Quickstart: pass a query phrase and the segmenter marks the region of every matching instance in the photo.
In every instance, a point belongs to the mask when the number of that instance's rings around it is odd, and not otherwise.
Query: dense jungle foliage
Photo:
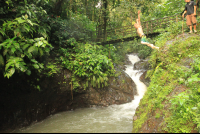
[[[148,75],[151,79],[151,83],[145,95],[140,104],[143,108],[136,112],[136,114],[141,114],[139,119],[134,122],[133,132],[137,132],[141,127],[147,118],[147,113],[158,108],[162,110],[155,117],[165,116],[165,123],[163,129],[169,132],[191,132],[191,128],[196,124],[196,129],[200,129],[200,109],[199,98],[200,88],[199,84],[200,78],[200,52],[199,36],[192,37],[185,39],[176,39],[177,35],[181,34],[182,22],[173,23],[167,28],[158,37],[146,39],[162,49],[159,51],[153,50],[145,45],[140,45],[140,40],[104,45],[99,45],[93,40],[102,32],[104,36],[107,29],[131,24],[131,20],[137,18],[137,11],[141,9],[141,21],[151,20],[181,13],[184,9],[185,4],[184,0],[1,0],[0,5],[0,71],[6,80],[16,74],[25,75],[31,75],[36,71],[39,77],[43,76],[50,77],[57,75],[62,68],[66,68],[72,72],[71,82],[68,84],[73,84],[74,92],[80,85],[80,80],[85,90],[90,83],[94,87],[99,87],[107,86],[109,77],[117,75],[114,68],[114,64],[122,64],[127,53],[138,53],[139,57],[144,59],[148,57],[153,70],[148,71]],[[182,93],[172,96],[169,95],[173,89],[181,85],[185,89]],[[193,61],[190,69],[184,66],[182,61],[188,58]],[[166,42],[175,38],[176,41],[166,46]],[[163,101],[169,104],[168,110],[164,109]],[[187,32],[186,24],[184,22],[185,32]],[[40,90],[39,86],[34,87]]]
[[[98,45],[92,40],[99,35],[96,32],[103,30],[105,32],[106,27],[115,27],[129,22],[131,13],[131,16],[135,16],[138,9],[139,9],[148,14],[153,11],[152,6],[156,6],[160,1],[148,1],[149,5],[146,1],[132,0],[127,1],[115,0],[105,0],[101,1],[87,0],[77,0],[73,1],[61,0],[38,0],[34,1],[20,0],[6,0],[1,2],[0,9],[0,13],[2,17],[0,20],[0,69],[5,78],[11,78],[15,73],[31,75],[33,71],[38,72],[38,77],[45,75],[49,77],[57,74],[60,70],[59,65],[72,71],[73,73],[71,80],[74,89],[80,86],[77,81],[84,80],[85,89],[88,85],[88,82],[95,86],[107,86],[108,76],[114,76],[115,72],[113,65],[113,63],[118,63],[122,61],[126,53],[134,49],[131,44],[122,50],[123,55],[119,56],[116,52],[121,49],[118,45],[109,44],[104,46]],[[150,54],[150,49],[146,47],[149,53],[143,52],[147,55]],[[126,17],[127,21],[123,21]]]

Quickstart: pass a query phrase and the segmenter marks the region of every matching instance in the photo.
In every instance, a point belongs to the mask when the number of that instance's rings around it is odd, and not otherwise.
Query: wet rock
[[[137,93],[135,84],[132,80],[126,73],[122,71],[120,77],[113,77],[109,79],[109,84],[107,87],[99,88],[95,88],[90,86],[88,90],[87,89],[85,94],[88,94],[88,98],[85,102],[89,105],[106,106],[114,104],[120,104],[130,102],[134,99],[134,95]]]
[[[149,65],[148,59],[144,59],[146,60],[141,60],[135,63],[133,69],[136,70],[149,70],[150,68],[150,63]]]
[[[135,116],[134,115],[133,120],[137,120],[137,116]]]
[[[148,71],[144,71],[144,72],[140,77],[140,81],[142,82],[148,87],[150,83],[150,78],[146,78],[147,72]]]

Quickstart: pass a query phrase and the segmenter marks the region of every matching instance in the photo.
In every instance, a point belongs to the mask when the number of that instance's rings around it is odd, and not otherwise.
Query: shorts
[[[141,38],[141,44],[143,42],[147,42],[148,43],[145,35],[143,34]]]
[[[189,26],[193,25],[191,24],[196,24],[197,22],[196,18],[192,13],[191,15],[187,15],[186,18],[186,24]]]

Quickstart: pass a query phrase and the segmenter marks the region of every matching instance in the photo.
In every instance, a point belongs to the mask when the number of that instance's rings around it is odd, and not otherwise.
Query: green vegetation
[[[146,93],[140,103],[140,108],[136,111],[136,115],[141,117],[134,122],[133,127],[133,132],[138,132],[138,131],[146,120],[148,120],[151,115],[159,108],[159,113],[156,113],[156,118],[159,118],[160,116],[164,117],[164,121],[162,122],[161,129],[168,132],[173,133],[184,133],[182,132],[190,133],[193,129],[197,131],[200,127],[200,122],[199,111],[200,105],[199,103],[200,99],[198,91],[200,87],[199,80],[200,82],[200,73],[199,75],[200,67],[200,55],[199,51],[200,49],[200,38],[198,35],[196,36],[187,37],[183,38],[181,34],[181,28],[182,24],[181,22],[171,25],[166,33],[161,34],[155,39],[156,43],[155,44],[160,47],[160,51],[157,52],[153,51],[150,57],[149,63],[150,63],[153,69],[148,71],[147,76],[152,80],[148,88]],[[170,39],[173,42],[169,42]],[[194,126],[197,125],[197,127]]]
[[[3,23],[3,27],[1,29],[1,34],[2,34],[4,38],[4,42],[0,44],[0,49],[4,53],[0,54],[1,60],[1,66],[6,66],[3,70],[4,76],[8,78],[12,76],[16,69],[16,71],[25,72],[29,75],[31,74],[31,68],[39,69],[37,70],[40,71],[40,69],[43,69],[43,64],[37,61],[35,58],[49,52],[51,47],[52,47],[43,37],[35,38],[31,38],[32,34],[35,29],[33,28],[36,24],[37,27],[37,24],[28,19],[28,15],[27,15],[17,18],[12,21],[8,21]],[[24,62],[26,58],[27,62]]]
[[[72,38],[68,40],[69,44],[74,47],[71,49],[61,48],[58,50],[61,55],[59,59],[57,60],[61,61],[62,65],[66,68],[73,72],[73,73],[72,77],[75,79],[71,80],[76,83],[77,86],[72,88],[76,88],[79,87],[78,81],[83,80],[81,81],[85,81],[83,85],[85,90],[88,86],[89,81],[93,87],[99,87],[97,88],[103,87],[108,85],[108,76],[114,76],[115,72],[111,59],[108,59],[108,48],[106,47],[88,44],[83,44],[76,42],[74,38]]]
[[[138,53],[138,56],[143,59],[148,58],[152,68],[153,69],[148,71],[147,76],[152,80],[147,92],[140,103],[140,109],[136,110],[136,115],[141,116],[134,123],[133,128],[133,132],[139,131],[144,122],[147,120],[149,115],[159,109],[159,112],[155,114],[156,120],[164,116],[164,121],[161,127],[163,131],[172,132],[191,132],[192,128],[200,129],[200,98],[200,82],[200,48],[199,35],[187,38],[182,38],[182,22],[174,23],[173,21],[167,29],[156,29],[162,32],[162,34],[153,39],[148,38],[148,41],[160,47],[160,51],[153,50],[148,46],[140,44],[140,40],[136,40],[113,44],[108,44],[103,46],[97,45],[95,39],[104,37],[107,29],[114,29],[120,26],[125,26],[130,24],[137,16],[137,10],[141,10],[141,22],[182,13],[185,4],[184,0],[102,0],[102,2],[91,0],[28,0],[8,0],[0,2],[0,37],[0,70],[4,79],[8,79],[12,77],[16,74],[23,74],[33,76],[33,72],[37,72],[37,76],[34,75],[36,82],[27,80],[35,89],[40,90],[39,81],[41,76],[52,77],[60,73],[61,69],[68,69],[72,73],[69,84],[73,85],[73,90],[81,89],[85,90],[90,85],[97,88],[107,86],[109,77],[117,75],[114,68],[114,64],[122,64],[127,53]],[[114,35],[111,39],[115,39],[120,35]],[[184,21],[184,29],[187,31],[186,25]],[[102,6],[97,7],[98,3]]]
[[[73,89],[80,87],[87,88],[90,83],[94,87],[99,87],[107,86],[108,78],[111,76],[115,76],[115,71],[112,63],[121,63],[128,52],[139,51],[140,57],[145,57],[151,54],[151,49],[146,46],[139,45],[138,41],[116,45],[111,44],[103,46],[97,46],[93,40],[101,34],[105,27],[110,28],[123,25],[128,24],[130,19],[130,14],[134,18],[138,9],[136,7],[140,6],[140,9],[147,14],[152,11],[152,6],[156,6],[160,1],[151,1],[151,4],[145,5],[146,0],[138,0],[133,2],[132,0],[124,1],[120,1],[116,0],[112,1],[108,0],[103,0],[100,7],[96,7],[96,5],[100,4],[99,1],[84,0],[69,1],[55,0],[57,1],[49,0],[31,1],[23,0],[25,1],[16,0],[14,1],[9,0],[1,2],[0,13],[3,16],[0,21],[0,70],[6,78],[12,77],[15,73],[31,75],[31,72],[37,72],[38,78],[44,75],[47,77],[52,77],[60,72],[60,69],[66,68],[72,72],[71,83],[73,83]],[[124,22],[124,17],[120,18],[121,10],[125,16],[126,20]]]

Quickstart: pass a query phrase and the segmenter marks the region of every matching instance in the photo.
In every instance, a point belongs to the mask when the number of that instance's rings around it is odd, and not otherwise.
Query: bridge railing
[[[87,33],[87,34],[90,38],[91,41],[97,42],[101,42],[113,40],[126,38],[130,37],[137,36],[137,32],[134,26],[135,25],[128,25],[126,26],[125,26],[113,29],[108,29],[107,28],[105,36],[103,33],[104,29],[101,29],[101,31],[97,32],[98,31],[94,32]],[[141,23],[143,30],[143,31],[146,35],[157,32],[160,32],[171,24],[170,22],[177,22],[183,19],[182,18],[179,14],[177,14],[175,15],[162,18],[160,18],[148,21],[142,22]]]
[[[178,14],[179,15],[175,15],[167,17],[156,19],[148,21],[142,22],[141,23],[143,30],[143,32],[147,35],[152,33],[157,32],[169,26],[171,21],[173,22],[177,22],[182,19],[180,15]],[[113,40],[117,39],[130,37],[137,36],[137,32],[134,26],[135,25],[129,25],[118,28],[112,29],[107,29],[105,37],[107,39],[104,39],[104,34],[100,33],[95,40],[101,42],[106,41]]]

